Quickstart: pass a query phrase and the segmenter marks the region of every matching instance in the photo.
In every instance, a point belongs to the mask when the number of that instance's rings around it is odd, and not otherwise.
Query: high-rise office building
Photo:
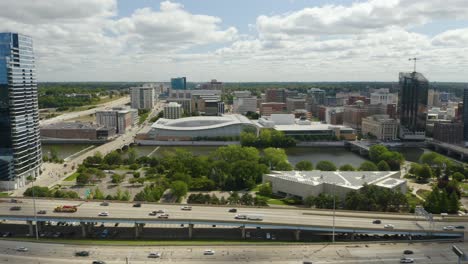
[[[464,90],[463,103],[463,111],[462,115],[463,125],[463,133],[464,141],[468,141],[468,88],[465,88]]]
[[[29,176],[35,177],[39,175],[42,159],[39,124],[37,86],[35,68],[35,61],[33,51],[33,45],[31,37],[15,33],[0,33],[0,188],[5,189],[14,189],[26,185],[26,178]]]
[[[399,80],[400,91],[399,95],[400,129],[400,138],[406,140],[425,140],[426,118],[427,114],[428,92],[429,82],[421,73],[415,72],[411,73],[399,73]]]
[[[183,111],[182,106],[179,104],[175,102],[169,102],[168,104],[164,106],[164,110],[163,112],[164,118],[169,119],[177,119],[182,117]]]
[[[178,77],[176,78],[172,78],[171,81],[171,89],[174,90],[186,90],[187,88],[186,81],[186,77]]]
[[[286,103],[287,94],[287,90],[285,89],[268,89],[266,92],[266,102],[273,102]]]
[[[148,87],[132,87],[131,90],[131,108],[138,109],[145,109],[150,110],[154,108],[156,101],[157,95],[156,95],[154,87],[150,87],[146,86]]]

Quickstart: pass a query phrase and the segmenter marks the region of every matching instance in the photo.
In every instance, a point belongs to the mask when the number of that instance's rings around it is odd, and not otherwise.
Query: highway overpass
[[[135,237],[139,237],[145,227],[151,225],[180,226],[182,225],[188,227],[188,237],[192,238],[193,229],[199,226],[221,226],[239,228],[239,238],[245,238],[245,229],[252,228],[286,230],[291,230],[296,240],[300,240],[300,231],[313,231],[319,233],[330,234],[333,230],[333,217],[331,211],[321,211],[302,209],[290,209],[243,207],[238,207],[238,213],[228,213],[229,207],[199,206],[193,206],[191,211],[181,210],[181,205],[155,204],[144,204],[140,207],[133,207],[131,203],[112,202],[107,206],[101,206],[99,202],[48,200],[40,199],[36,200],[36,210],[46,210],[48,213],[34,216],[33,203],[31,199],[23,199],[22,203],[16,204],[4,201],[0,205],[0,218],[9,222],[20,222],[29,224],[31,234],[36,217],[38,222],[55,222],[80,223],[83,237],[93,230],[94,223],[117,223],[135,226]],[[442,227],[450,225],[455,226],[467,224],[467,217],[456,217],[447,222],[440,218],[431,225],[424,220],[408,214],[358,213],[349,212],[337,212],[335,220],[335,232],[350,234],[425,236],[460,239],[464,237],[464,230],[445,231]],[[75,213],[56,213],[52,211],[58,205],[77,205],[79,210]],[[235,219],[235,214],[260,215],[263,220],[247,220]],[[169,215],[168,220],[149,215],[150,212],[162,209]],[[20,211],[10,211],[11,206],[22,206]],[[382,224],[372,224],[375,219],[381,220]],[[109,216],[97,216],[102,212],[107,212]],[[395,227],[390,229],[383,226],[390,224]]]

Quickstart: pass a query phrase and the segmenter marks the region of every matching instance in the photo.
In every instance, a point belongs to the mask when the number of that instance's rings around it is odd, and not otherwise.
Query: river
[[[293,165],[302,160],[307,160],[315,164],[319,161],[324,160],[328,160],[333,162],[338,166],[345,164],[350,164],[354,166],[358,166],[367,159],[355,153],[339,147],[324,148],[314,147],[295,147],[293,148],[286,149],[288,159]],[[151,146],[136,146],[135,148],[138,156],[142,156],[147,155],[153,152],[152,156],[160,156],[165,151],[170,151],[180,147],[186,149],[197,155],[207,155],[216,149],[218,147],[204,146],[196,146],[177,147],[163,146],[159,147]],[[59,157],[63,159],[79,151],[91,146],[88,144],[48,144],[43,146],[44,153],[49,152],[51,148],[55,147],[58,151]],[[425,150],[420,148],[404,148],[400,149],[396,149],[404,155],[407,160],[412,161],[416,161]]]

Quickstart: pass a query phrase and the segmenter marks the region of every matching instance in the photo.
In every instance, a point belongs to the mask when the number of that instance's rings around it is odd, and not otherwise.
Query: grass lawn
[[[462,183],[461,182],[460,186],[462,190],[462,196],[468,196],[468,183],[466,182]]]
[[[282,200],[283,199],[279,199],[269,198],[267,201],[268,204],[277,205],[289,205]]]
[[[262,184],[260,184],[256,185],[253,189],[250,190],[253,192],[258,192],[260,187]]]
[[[431,192],[432,191],[427,190],[423,190],[421,189],[417,191],[417,194],[422,197],[422,198],[427,199],[427,198]]]
[[[115,95],[111,98],[108,96],[107,96],[104,98],[100,98],[99,102],[97,103],[102,104],[107,103],[111,101],[117,100],[123,97],[124,96],[117,95],[119,96]]]
[[[80,174],[76,172],[64,179],[64,181],[75,181],[76,179],[79,175]]]
[[[422,205],[423,203],[423,201],[421,200],[413,194],[411,193],[407,193],[406,195],[408,202],[408,203],[410,207],[414,207],[418,205]]]
[[[6,192],[0,192],[0,197],[7,197],[10,195]]]

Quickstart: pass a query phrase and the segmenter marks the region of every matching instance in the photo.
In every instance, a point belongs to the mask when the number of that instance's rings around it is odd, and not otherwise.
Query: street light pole
[[[332,243],[335,243],[335,219],[336,205],[335,196],[336,198],[335,191],[335,183],[333,183],[333,193],[332,191],[333,195],[333,219],[332,223],[333,221],[332,232]]]
[[[35,196],[34,185],[35,177],[34,177],[31,182],[32,184],[33,203],[34,218],[36,226],[35,231],[36,240],[39,240],[38,227],[37,215],[36,208]]]

